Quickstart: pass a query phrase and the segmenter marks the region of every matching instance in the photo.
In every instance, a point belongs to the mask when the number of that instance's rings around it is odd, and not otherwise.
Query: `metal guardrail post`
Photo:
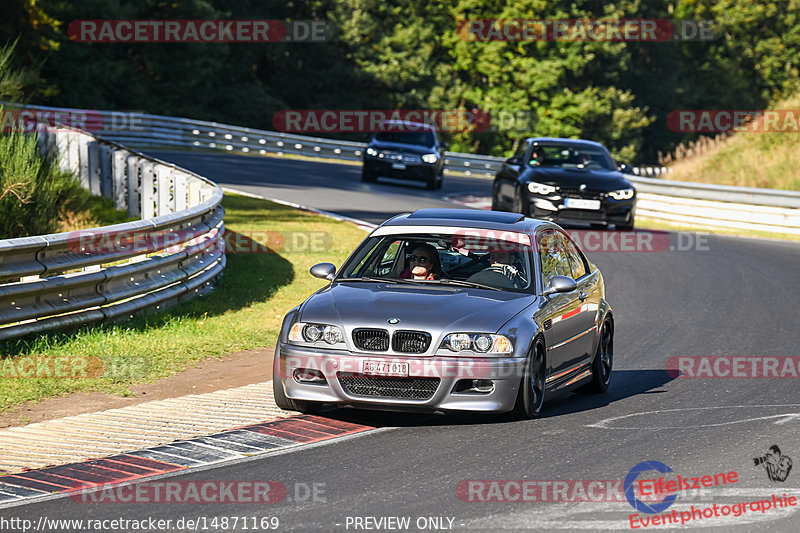
[[[140,173],[141,177],[140,182],[140,212],[142,218],[151,218],[156,215],[155,204],[156,199],[155,194],[156,181],[155,170],[156,163],[149,161],[140,164]]]
[[[221,188],[195,174],[126,149],[107,140],[65,128],[41,127],[37,146],[43,151],[54,150],[60,169],[77,174],[82,185],[94,193],[113,198],[115,207],[126,208],[135,216],[141,214],[142,220],[87,230],[14,239],[0,239],[0,340],[129,317],[155,310],[205,291],[223,271],[225,264],[223,236],[224,229]],[[196,197],[189,201],[189,190],[196,191]],[[115,264],[125,260],[132,260],[125,264]]]
[[[127,208],[128,216],[133,217],[140,216],[141,210],[140,185],[141,175],[141,161],[139,157],[129,154],[126,158],[126,180]]]
[[[161,164],[157,164],[154,170],[156,178],[156,188],[157,202],[156,200],[157,215],[164,215],[173,212],[173,203],[171,194],[173,182],[172,175],[172,168]]]
[[[123,150],[114,150],[111,154],[111,178],[112,196],[115,209],[124,209],[127,204],[127,161],[128,153]]]

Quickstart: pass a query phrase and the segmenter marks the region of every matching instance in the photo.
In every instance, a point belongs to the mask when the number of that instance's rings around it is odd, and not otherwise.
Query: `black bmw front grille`
[[[353,330],[352,336],[356,347],[362,350],[375,351],[387,351],[389,347],[389,334],[387,330],[382,329],[361,328]]]
[[[392,336],[392,349],[397,352],[406,353],[424,353],[428,348],[431,341],[431,335],[426,332],[416,331],[396,331]]]
[[[343,389],[350,395],[359,396],[426,400],[432,398],[440,383],[440,378],[427,377],[423,378],[388,377],[377,377],[351,373],[338,373],[337,377]]]
[[[601,200],[605,198],[606,194],[602,192],[592,191],[586,190],[582,191],[578,188],[563,187],[559,187],[559,192],[563,197],[582,199]]]

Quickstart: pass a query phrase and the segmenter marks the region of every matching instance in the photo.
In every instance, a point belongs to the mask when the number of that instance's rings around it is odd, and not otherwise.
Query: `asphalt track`
[[[436,529],[417,527],[419,517],[445,517],[439,529],[499,531],[526,530],[630,530],[629,516],[635,511],[626,501],[473,502],[460,500],[457,488],[462,480],[621,480],[641,461],[661,461],[686,478],[736,471],[739,481],[721,488],[682,495],[668,511],[759,500],[784,493],[800,495],[800,472],[797,466],[784,482],[770,481],[763,467],[755,467],[752,460],[777,444],[785,455],[800,461],[800,388],[798,379],[678,379],[664,370],[672,356],[799,356],[800,348],[797,307],[800,276],[800,246],[796,244],[710,236],[689,249],[654,252],[598,252],[588,254],[604,273],[607,298],[615,310],[616,328],[614,373],[609,391],[603,396],[566,395],[548,400],[542,420],[519,422],[506,417],[426,416],[339,410],[326,415],[387,429],[178,476],[181,481],[269,480],[282,482],[289,489],[288,498],[279,504],[81,504],[63,497],[4,510],[0,517],[128,519],[198,517],[279,517],[281,530],[314,531],[361,531],[354,517],[410,517],[410,531]],[[419,184],[392,182],[361,184],[360,167],[266,158],[157,152],[159,157],[196,171],[222,185],[375,222],[418,207],[454,206],[441,198],[446,194],[488,194],[490,180],[447,177],[443,191],[427,191]],[[685,527],[715,527],[727,531],[797,531],[800,527],[800,507],[747,512],[738,517],[698,519]],[[324,493],[302,502],[305,485],[324,483]],[[391,523],[359,522],[373,530],[392,530]],[[697,237],[671,234],[673,246]]]

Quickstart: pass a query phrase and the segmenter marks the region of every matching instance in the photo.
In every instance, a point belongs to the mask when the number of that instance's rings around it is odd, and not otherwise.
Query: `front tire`
[[[374,174],[363,169],[362,168],[362,173],[361,178],[362,182],[372,183],[376,181],[378,176]]]
[[[538,418],[542,415],[546,386],[546,368],[544,343],[538,339],[526,361],[526,365],[515,406],[514,413],[516,417],[525,420]]]
[[[514,196],[513,204],[510,212],[519,213],[524,216],[528,216],[527,209],[523,205],[522,191],[518,185],[515,189]]]
[[[600,338],[598,342],[598,347],[592,365],[592,380],[586,387],[586,392],[593,393],[604,393],[608,388],[610,383],[613,365],[613,323],[610,319],[606,319],[603,323],[600,334]]]
[[[501,205],[499,199],[499,187],[495,184],[493,187],[492,195],[492,199],[491,210],[496,211],[504,211],[505,209]]]

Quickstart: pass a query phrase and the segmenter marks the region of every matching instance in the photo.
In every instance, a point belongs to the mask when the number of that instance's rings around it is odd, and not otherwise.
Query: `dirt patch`
[[[24,404],[11,411],[0,412],[0,428],[20,426],[36,422],[133,405],[149,401],[160,400],[193,394],[200,394],[272,380],[272,363],[275,347],[236,352],[221,359],[211,358],[201,361],[198,365],[159,381],[135,386],[131,388],[133,395],[126,397],[97,392],[91,393],[77,393],[66,396],[46,399],[40,402]]]

